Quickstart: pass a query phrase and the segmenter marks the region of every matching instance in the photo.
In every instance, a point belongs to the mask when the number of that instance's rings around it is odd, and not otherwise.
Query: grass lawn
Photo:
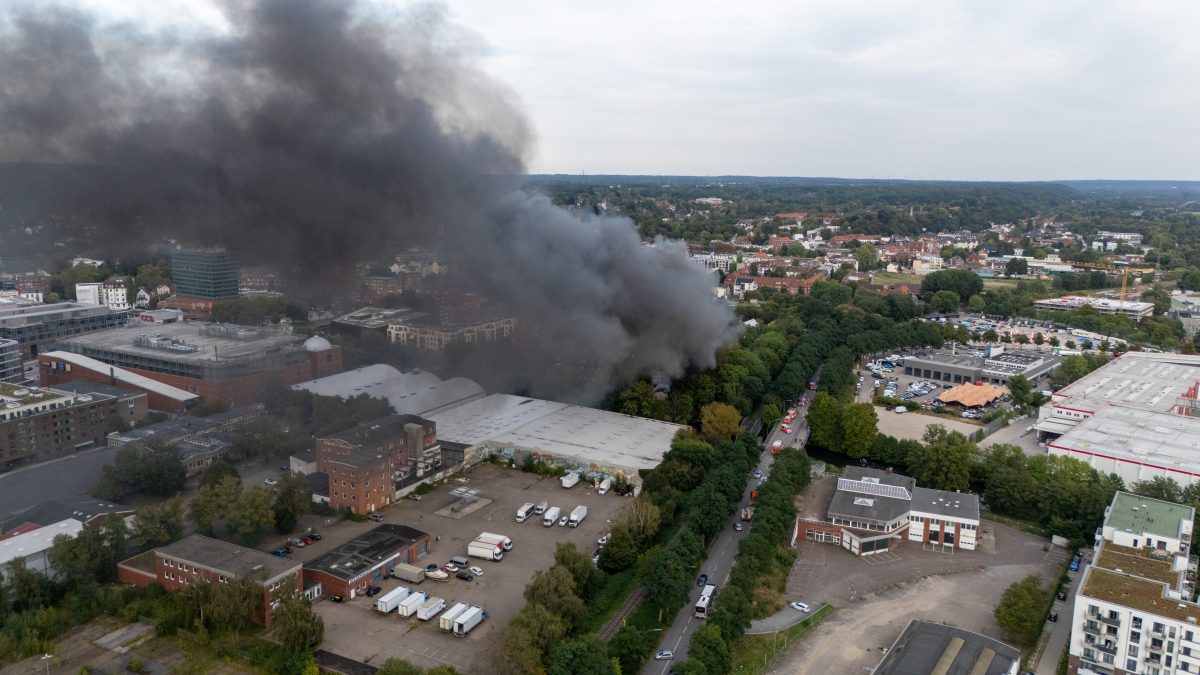
[[[786,650],[789,645],[802,638],[835,610],[831,605],[826,604],[817,610],[813,615],[797,624],[779,633],[756,635],[743,635],[734,642],[731,649],[732,667],[731,672],[742,674],[755,675],[768,672],[775,659]]]
[[[915,284],[920,284],[922,278],[920,275],[880,271],[872,271],[872,273],[875,283],[884,284],[904,283]]]

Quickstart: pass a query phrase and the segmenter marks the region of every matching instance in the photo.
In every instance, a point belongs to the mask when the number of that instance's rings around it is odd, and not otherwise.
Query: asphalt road
[[[1080,582],[1087,563],[1091,558],[1092,552],[1089,548],[1079,552],[1085,562],[1077,572],[1068,572],[1070,583],[1067,589],[1067,601],[1054,600],[1052,610],[1058,613],[1059,617],[1057,622],[1047,622],[1049,637],[1046,647],[1042,654],[1036,670],[1037,675],[1055,675],[1058,671],[1058,664],[1068,640],[1072,626],[1074,603]]]
[[[687,660],[689,641],[705,620],[696,617],[694,607],[702,589],[694,585],[689,595],[688,601],[678,614],[669,629],[664,632],[655,652],[666,650],[673,652],[673,661]],[[745,526],[742,532],[735,531],[731,522],[718,536],[710,548],[708,556],[697,576],[701,573],[708,574],[708,583],[718,585],[718,591],[727,582],[738,548],[740,538],[750,530]],[[758,467],[762,472],[764,480],[768,475],[775,455],[768,450],[775,440],[782,440],[784,446],[802,447],[809,433],[805,419],[806,407],[800,405],[796,421],[791,425],[794,433],[784,434],[778,422],[768,436]],[[641,670],[642,675],[663,675],[669,671],[672,661],[657,661],[652,659]],[[751,473],[737,511],[750,504],[750,491],[760,483]],[[806,391],[804,395],[807,403],[814,392]]]

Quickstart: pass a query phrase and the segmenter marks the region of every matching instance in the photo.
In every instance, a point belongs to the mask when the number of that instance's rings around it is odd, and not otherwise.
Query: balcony
[[[1083,632],[1087,634],[1099,636],[1103,634],[1099,626],[1092,626],[1089,622],[1085,622],[1082,628]]]

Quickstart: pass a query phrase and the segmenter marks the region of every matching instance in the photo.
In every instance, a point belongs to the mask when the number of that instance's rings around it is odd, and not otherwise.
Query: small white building
[[[120,311],[130,310],[130,305],[124,277],[115,277],[105,282],[82,283],[76,284],[76,298],[79,302],[96,305],[102,305]]]

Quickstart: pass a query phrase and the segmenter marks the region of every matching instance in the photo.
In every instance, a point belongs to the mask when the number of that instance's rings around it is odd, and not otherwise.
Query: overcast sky
[[[692,0],[606,0],[602,2],[527,0],[446,0],[449,16],[480,37],[479,66],[510,86],[531,119],[539,140],[529,159],[532,172],[779,175],[930,179],[1036,180],[1069,178],[1200,179],[1200,19],[1200,2],[1135,2],[1016,0],[1000,2],[754,0],[711,2]],[[407,6],[405,0],[374,0],[379,4]]]

